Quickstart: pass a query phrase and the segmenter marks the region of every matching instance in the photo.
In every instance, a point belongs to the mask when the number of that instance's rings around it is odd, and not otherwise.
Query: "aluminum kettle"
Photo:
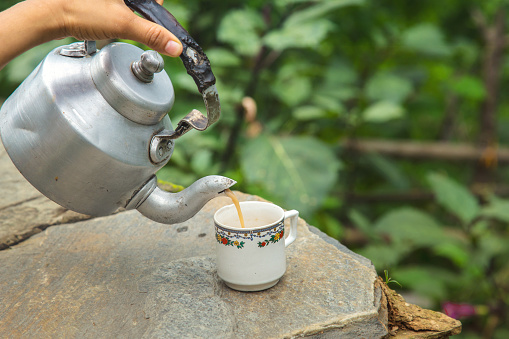
[[[210,176],[200,179],[180,193],[168,193],[158,188],[155,173],[169,161],[176,139],[191,129],[204,130],[219,118],[220,108],[214,77],[208,59],[199,46],[168,11],[152,0],[125,0],[126,4],[146,18],[170,30],[183,44],[182,60],[189,74],[193,77],[207,109],[207,118],[196,109],[182,119],[174,129],[167,114],[175,100],[171,80],[165,71],[162,57],[154,51],[144,51],[134,45],[123,43],[112,43],[97,51],[94,41],[80,42],[54,49],[46,57],[5,102],[0,110],[0,134],[6,150],[16,167],[32,185],[49,198],[67,209],[94,216],[109,215],[119,208],[136,209],[150,219],[167,224],[185,221],[199,211],[207,201],[219,195],[236,182],[231,179],[219,176]]]

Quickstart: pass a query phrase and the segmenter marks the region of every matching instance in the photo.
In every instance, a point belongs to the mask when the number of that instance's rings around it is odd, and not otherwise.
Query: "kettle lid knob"
[[[160,54],[152,50],[150,50],[143,53],[142,54],[139,61],[133,62],[131,68],[136,77],[140,80],[146,83],[150,83],[154,78],[154,74],[162,71],[164,67],[164,61]]]
[[[170,78],[167,73],[163,71],[164,62],[158,53],[145,51],[131,44],[117,42],[109,44],[91,57],[90,68],[92,79],[97,89],[112,108],[131,121],[145,125],[153,125],[159,123],[173,106],[174,100],[174,93]]]

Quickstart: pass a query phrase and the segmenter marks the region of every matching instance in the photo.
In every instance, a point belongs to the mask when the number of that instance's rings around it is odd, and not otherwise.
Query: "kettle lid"
[[[91,75],[96,87],[108,103],[117,111],[128,119],[140,124],[151,125],[158,123],[168,112],[172,108],[174,101],[174,90],[170,79],[166,72],[161,72],[164,66],[162,58],[154,51],[145,52],[141,49],[133,45],[125,43],[110,43],[93,56],[91,63]]]

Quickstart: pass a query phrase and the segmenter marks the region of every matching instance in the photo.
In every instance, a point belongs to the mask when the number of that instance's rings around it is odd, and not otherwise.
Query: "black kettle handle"
[[[204,130],[213,123],[218,120],[220,113],[220,107],[218,95],[215,86],[216,79],[212,72],[210,62],[202,49],[170,12],[153,0],[124,0],[125,4],[130,8],[140,14],[145,18],[164,27],[174,34],[181,42],[183,46],[183,50],[180,57],[189,75],[194,79],[199,91],[202,95],[207,109],[207,117],[195,110],[190,113],[180,122],[175,130],[174,138],[177,138],[193,128],[200,130]]]
[[[145,18],[164,27],[174,34],[181,42],[183,46],[183,50],[180,57],[184,64],[188,73],[192,76],[200,92],[214,84],[216,80],[212,72],[209,60],[199,45],[180,24],[172,14],[156,2],[152,0],[124,0],[127,6],[139,13]]]

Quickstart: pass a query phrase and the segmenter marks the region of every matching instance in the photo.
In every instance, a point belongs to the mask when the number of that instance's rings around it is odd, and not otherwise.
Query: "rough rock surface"
[[[378,338],[386,333],[386,319],[379,320],[381,290],[374,285],[376,274],[373,267],[328,243],[309,231],[305,222],[300,219],[298,239],[287,249],[288,272],[275,287],[266,291],[250,293],[237,292],[226,287],[217,276],[215,270],[212,216],[216,209],[230,202],[225,198],[219,198],[212,201],[199,213],[187,222],[174,225],[163,225],[148,220],[135,211],[124,212],[115,215],[51,227],[10,249],[0,252],[0,332],[11,336],[130,337],[252,338],[299,337],[331,331],[347,333],[353,337],[365,337],[367,332]],[[258,199],[253,196],[241,195],[241,200]]]

